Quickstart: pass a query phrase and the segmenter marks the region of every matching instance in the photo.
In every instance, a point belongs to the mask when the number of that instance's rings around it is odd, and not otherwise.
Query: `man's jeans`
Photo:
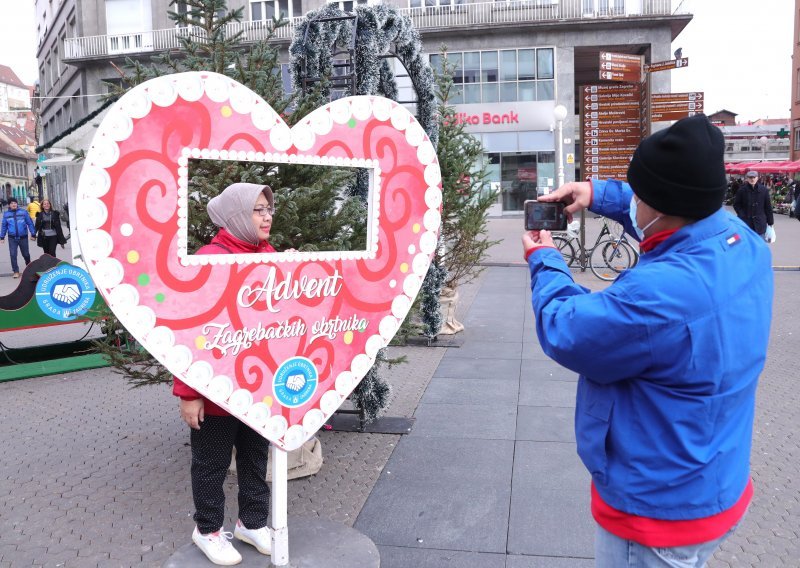
[[[734,531],[738,525],[733,527],[730,531],[718,539],[700,544],[665,548],[649,547],[615,536],[598,525],[595,538],[595,568],[704,568],[706,562],[717,549]]]
[[[25,237],[17,238],[8,236],[8,241],[11,263],[13,273],[19,273],[19,268],[17,258],[17,253],[18,247],[22,255],[26,266],[30,263],[29,246],[27,235]]]

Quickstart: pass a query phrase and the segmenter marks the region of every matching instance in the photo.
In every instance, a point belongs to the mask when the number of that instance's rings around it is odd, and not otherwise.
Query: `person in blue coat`
[[[558,363],[580,374],[577,391],[575,425],[578,454],[591,475],[591,510],[596,523],[595,552],[597,568],[674,566],[701,567],[742,519],[754,492],[749,467],[757,382],[766,360],[773,300],[773,277],[770,252],[763,240],[738,219],[721,208],[726,189],[722,133],[702,115],[684,119],[640,142],[628,169],[628,184],[615,180],[569,183],[539,200],[566,202],[568,215],[587,208],[624,224],[626,231],[640,241],[641,260],[605,290],[593,293],[576,283],[547,231],[524,233],[523,242],[530,271],[537,335],[544,351]]]
[[[17,256],[17,251],[21,251],[26,266],[30,263],[30,259],[28,238],[35,241],[35,227],[33,222],[27,212],[18,208],[18,201],[12,197],[9,201],[9,209],[3,213],[2,220],[0,223],[0,243],[4,240],[7,234],[9,239],[9,250],[13,274],[13,278],[20,278]]]

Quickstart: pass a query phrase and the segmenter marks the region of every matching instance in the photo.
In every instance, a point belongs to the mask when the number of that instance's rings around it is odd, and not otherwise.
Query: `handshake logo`
[[[82,294],[80,287],[77,283],[69,283],[67,284],[59,284],[54,287],[52,293],[53,299],[68,305],[72,304],[79,300]]]
[[[68,321],[85,314],[95,302],[96,292],[94,284],[86,271],[79,267],[67,264],[62,264],[43,274],[37,283],[35,293],[37,302],[42,312],[50,318],[57,321]]]

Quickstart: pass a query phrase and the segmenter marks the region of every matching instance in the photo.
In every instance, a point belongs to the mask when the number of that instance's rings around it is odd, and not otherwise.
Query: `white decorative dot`
[[[271,129],[278,121],[279,117],[272,108],[265,104],[256,104],[250,116],[254,126],[259,129],[265,131]]]
[[[148,93],[153,103],[161,107],[167,107],[171,105],[177,100],[178,92],[173,82],[172,78],[168,76],[164,76],[150,80],[144,85],[148,88]]]
[[[351,363],[351,370],[354,375],[360,380],[369,370],[372,366],[374,360],[370,358],[364,354],[359,354],[354,357]]]
[[[292,130],[292,142],[300,151],[305,151],[311,148],[315,141],[315,135],[307,126],[301,125],[296,125]]]
[[[397,284],[396,280],[392,279],[391,281],[390,279],[389,286],[391,288],[395,288]]]
[[[417,157],[420,162],[424,165],[428,165],[433,161],[436,156],[435,150],[430,142],[431,141],[424,141],[417,150]]]
[[[286,432],[284,436],[284,444],[287,451],[290,451],[298,448],[302,445],[304,438],[303,427],[299,425],[292,425]]]
[[[392,305],[392,314],[399,319],[403,319],[407,314],[411,306],[411,301],[408,296],[403,295],[399,295],[394,298]]]
[[[195,386],[201,388],[206,388],[213,376],[213,367],[207,361],[197,361],[191,364],[185,375],[190,386]]]
[[[192,362],[193,358],[191,351],[186,345],[177,345],[167,353],[166,360],[166,365],[170,371],[176,374],[181,374],[187,369]]]
[[[351,100],[352,114],[358,120],[363,121],[368,119],[372,112],[372,106],[370,97],[364,96],[356,96],[349,99]]]
[[[271,417],[267,422],[265,429],[270,439],[278,439],[287,431],[288,423],[284,417],[280,415],[276,415]]]
[[[330,104],[330,113],[333,121],[338,124],[344,124],[348,122],[352,116],[350,101],[347,99],[338,99]]]
[[[401,105],[397,105],[392,109],[391,114],[391,125],[398,130],[405,130],[408,126],[410,122],[411,116],[409,112]]]
[[[414,147],[419,146],[423,142],[425,135],[424,131],[419,123],[413,120],[409,125],[406,131],[406,139],[409,144]]]
[[[108,212],[104,203],[98,199],[90,199],[86,198],[78,202],[77,213],[78,222],[83,230],[97,229],[104,225],[108,216]]]
[[[322,410],[318,409],[311,409],[303,416],[303,429],[306,436],[312,435],[319,430],[325,420],[325,416]]]
[[[114,165],[119,160],[119,148],[116,142],[106,136],[99,135],[93,140],[93,144],[90,148],[88,159],[92,164],[104,168],[108,168]]]
[[[280,123],[274,126],[270,131],[269,136],[271,145],[277,150],[282,152],[288,149],[292,144],[292,136],[289,128],[286,124]]]
[[[117,104],[120,109],[130,117],[136,119],[142,118],[150,112],[152,105],[151,101],[145,90],[144,84],[138,87],[133,89],[124,95]]]
[[[351,391],[354,387],[356,383],[356,379],[352,372],[344,371],[338,375],[335,381],[335,385],[336,391],[343,396],[347,396]]]
[[[121,284],[110,291],[109,296],[109,302],[110,306],[116,312],[130,309],[139,304],[139,294],[135,287],[129,284]]]
[[[109,191],[111,184],[110,176],[106,170],[88,165],[84,165],[79,181],[79,193],[86,197],[99,198],[103,196]]]
[[[415,254],[416,250],[416,248],[414,244],[410,244],[408,248],[408,253],[412,255]]]
[[[215,402],[225,402],[231,394],[233,389],[232,381],[226,376],[222,375],[218,375],[211,380],[207,388],[208,397]]]
[[[145,337],[154,327],[156,320],[155,313],[149,307],[140,305],[132,309],[128,314],[124,322],[126,326],[137,339]]]
[[[393,338],[398,328],[398,322],[397,318],[391,315],[389,315],[384,317],[381,321],[379,325],[379,333],[387,342]]]
[[[97,286],[107,289],[113,288],[119,285],[122,281],[124,277],[124,268],[120,262],[113,258],[109,257],[99,261],[90,268],[92,278]]]
[[[318,135],[324,135],[329,133],[334,125],[330,114],[326,108],[315,110],[309,118],[309,124],[312,131],[313,132]]]
[[[133,123],[132,119],[116,107],[112,108],[103,120],[101,127],[101,132],[105,133],[113,140],[119,142],[127,139],[133,133]]]
[[[177,81],[177,91],[179,96],[187,102],[194,102],[199,100],[203,94],[203,83],[198,73],[182,73],[174,75]]]
[[[149,351],[158,356],[161,357],[169,351],[173,347],[175,339],[174,334],[171,329],[165,326],[156,326],[146,335],[146,345]]]
[[[229,91],[230,81],[227,77],[213,73],[209,73],[205,78],[205,92],[209,99],[217,103],[221,103],[227,100],[229,96]]]
[[[425,169],[424,176],[425,181],[428,186],[437,186],[441,181],[441,174],[440,169],[437,163],[432,163],[427,165]]]
[[[334,413],[340,406],[344,399],[343,395],[339,394],[339,390],[337,386],[337,390],[330,390],[322,395],[320,402],[321,410],[328,416]]]
[[[235,82],[230,94],[230,103],[234,111],[240,114],[248,114],[252,109],[255,101],[253,92],[249,89]]]
[[[421,281],[420,277],[414,274],[409,274],[405,279],[403,283],[403,292],[411,298],[415,298],[419,290],[421,285]]]
[[[240,388],[233,392],[228,401],[230,407],[236,414],[243,414],[252,406],[253,400],[251,392],[246,389],[242,389]]]
[[[425,228],[429,231],[437,231],[441,224],[441,217],[440,212],[436,209],[429,209],[424,213],[423,220],[423,224]]]
[[[267,422],[271,415],[270,407],[261,401],[251,406],[247,412],[248,419],[258,428],[263,428]]]
[[[420,239],[420,250],[424,253],[430,255],[435,251],[437,243],[437,237],[435,233],[429,231],[424,233]]]
[[[412,262],[412,268],[414,273],[424,278],[424,277],[428,270],[430,263],[430,256],[424,253],[420,253],[415,256]]]
[[[373,335],[367,339],[365,346],[365,352],[371,359],[375,359],[379,350],[385,346],[386,342],[382,336],[378,335]]]
[[[433,186],[428,188],[425,193],[425,201],[427,206],[432,209],[439,209],[441,205],[442,201],[442,191],[437,187]]]
[[[83,254],[87,260],[91,260],[98,261],[109,256],[113,249],[113,240],[107,232],[97,229],[82,233],[81,241]]]
[[[390,119],[392,112],[392,103],[388,99],[381,97],[374,97],[372,103],[373,113],[376,119],[383,122]]]

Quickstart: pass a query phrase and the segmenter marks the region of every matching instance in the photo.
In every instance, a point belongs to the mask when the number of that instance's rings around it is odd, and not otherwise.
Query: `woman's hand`
[[[200,398],[195,400],[180,400],[180,414],[182,419],[193,429],[198,430],[200,429],[200,425],[204,420],[204,399]]]
[[[566,204],[565,211],[570,222],[574,214],[590,207],[592,199],[592,186],[590,182],[569,182],[549,194],[539,196],[536,201],[547,202],[562,202]]]

